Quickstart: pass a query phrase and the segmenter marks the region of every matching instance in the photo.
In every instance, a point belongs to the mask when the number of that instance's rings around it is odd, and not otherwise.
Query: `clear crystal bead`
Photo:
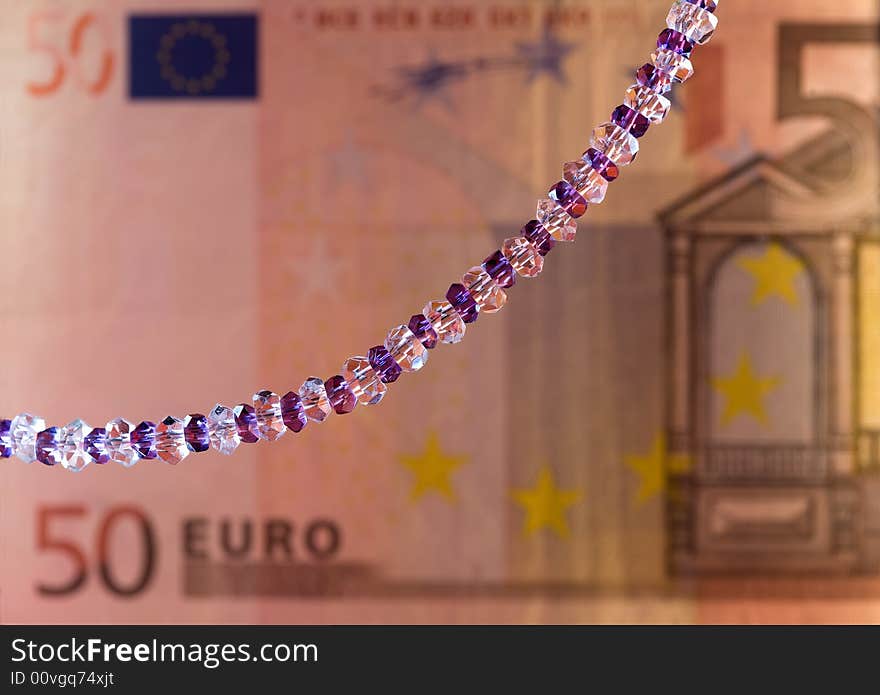
[[[363,356],[355,356],[350,358],[343,363],[341,371],[346,380],[357,398],[359,403],[363,405],[371,405],[379,403],[387,391],[387,386],[380,379],[378,375],[372,367],[367,357]]]
[[[552,199],[547,198],[539,200],[536,211],[536,218],[548,231],[554,240],[569,242],[574,240],[577,232],[576,221]]]
[[[467,287],[477,304],[481,313],[495,313],[503,307],[507,299],[506,293],[481,266],[473,266],[462,276],[462,284]]]
[[[525,277],[534,277],[540,273],[543,266],[543,259],[537,250],[528,240],[523,237],[513,237],[505,240],[502,246],[502,252],[519,275]]]
[[[651,60],[654,65],[668,74],[674,83],[682,83],[688,80],[693,74],[694,70],[692,62],[686,57],[668,49],[658,49],[651,54]]]
[[[642,114],[653,123],[659,123],[663,121],[670,111],[671,103],[667,98],[648,87],[636,84],[629,87],[626,93],[624,101],[625,105]]]
[[[182,419],[168,416],[156,426],[156,448],[158,457],[169,464],[176,465],[188,456],[189,450],[186,444],[184,424]]]
[[[91,431],[91,427],[79,418],[61,429],[60,436],[60,446],[62,457],[62,466],[71,472],[80,472],[90,463],[91,458],[85,450],[84,443],[85,436]]]
[[[321,422],[330,414],[332,409],[327,395],[324,383],[319,377],[309,377],[300,388],[298,392],[302,402],[306,416],[311,420]]]
[[[216,404],[208,416],[209,437],[212,447],[224,455],[230,455],[236,450],[240,443],[238,429],[232,409],[221,404]]]
[[[608,187],[608,181],[597,172],[590,163],[581,160],[566,162],[563,167],[563,177],[572,186],[590,203],[600,203],[604,200]]]
[[[126,467],[132,467],[139,458],[131,443],[130,435],[134,427],[132,423],[122,418],[117,418],[107,423],[105,428],[107,433],[106,449],[110,460]]]
[[[421,342],[406,325],[400,325],[389,331],[384,342],[384,346],[404,371],[411,372],[420,370],[427,362],[429,353]]]
[[[591,143],[592,147],[606,155],[611,160],[620,166],[628,165],[636,158],[639,148],[637,139],[632,135],[612,122],[606,122],[596,127],[592,132]]]
[[[264,390],[254,394],[253,399],[259,434],[261,438],[270,441],[274,441],[281,437],[287,430],[282,417],[280,396],[268,390]]]
[[[712,13],[686,0],[676,0],[669,12],[666,19],[667,27],[683,34],[691,43],[704,44],[709,41],[717,28],[718,18]]]
[[[36,434],[46,428],[46,424],[43,418],[27,413],[18,414],[12,421],[10,431],[13,454],[26,463],[33,463],[36,459]]]
[[[427,303],[422,311],[423,315],[428,318],[441,341],[448,344],[454,344],[460,342],[465,334],[466,326],[460,315],[448,301],[435,300]]]

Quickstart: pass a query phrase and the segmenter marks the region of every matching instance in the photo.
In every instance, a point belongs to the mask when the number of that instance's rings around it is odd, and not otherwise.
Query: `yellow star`
[[[691,460],[689,456],[681,454],[669,454],[665,434],[661,432],[655,438],[650,452],[645,456],[630,455],[625,458],[626,465],[636,472],[640,478],[640,486],[637,495],[638,502],[642,503],[666,490],[666,473],[684,473],[691,469]]]
[[[455,493],[450,478],[450,474],[466,461],[464,457],[447,455],[442,451],[438,436],[434,431],[428,435],[424,451],[417,455],[404,455],[400,457],[401,463],[413,473],[415,477],[411,493],[411,498],[416,501],[429,491],[435,491],[451,502],[455,502]]]
[[[794,280],[803,269],[801,262],[776,243],[770,243],[762,257],[754,258],[742,258],[738,264],[755,278],[755,287],[751,301],[753,306],[761,305],[767,298],[775,295],[781,298],[790,305],[795,306],[799,303]]]
[[[528,536],[545,527],[551,528],[560,538],[567,538],[570,534],[564,511],[581,500],[581,492],[573,489],[567,490],[557,488],[551,469],[546,465],[540,470],[535,489],[516,489],[512,491],[512,497],[526,512],[524,527],[524,534]]]
[[[723,425],[727,425],[741,414],[750,415],[762,425],[767,425],[767,417],[763,402],[763,397],[775,388],[780,382],[779,377],[758,377],[754,371],[750,358],[747,353],[742,353],[736,371],[729,377],[716,377],[713,381],[714,388],[726,397],[725,407],[721,420]]]

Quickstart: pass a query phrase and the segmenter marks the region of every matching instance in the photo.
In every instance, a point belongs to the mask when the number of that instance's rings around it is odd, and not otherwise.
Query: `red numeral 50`
[[[57,41],[58,32],[51,29],[65,22],[65,15],[58,11],[46,11],[30,15],[27,34],[28,48],[33,52],[42,54],[49,59],[49,74],[43,79],[29,82],[26,87],[29,94],[38,97],[52,95],[60,89],[70,74],[79,88],[93,95],[99,95],[105,91],[112,78],[115,68],[114,54],[109,47],[109,35],[105,26],[94,13],[80,14],[69,28],[66,41]],[[95,33],[103,46],[96,75],[84,76],[80,61],[85,52],[87,40]]]
[[[143,591],[151,580],[156,564],[156,543],[152,526],[143,511],[136,507],[120,506],[108,509],[100,521],[96,538],[97,569],[102,582],[111,593],[125,597],[135,596]],[[46,584],[38,583],[36,588],[41,595],[59,596],[74,593],[84,585],[88,577],[90,564],[86,550],[73,539],[61,535],[56,527],[58,523],[86,517],[86,507],[70,505],[39,508],[37,515],[37,550],[45,552],[53,552],[65,555],[72,566],[69,578],[61,583]],[[133,581],[125,585],[115,578],[109,554],[110,539],[115,527],[126,519],[137,526],[141,542],[141,554],[140,571]]]

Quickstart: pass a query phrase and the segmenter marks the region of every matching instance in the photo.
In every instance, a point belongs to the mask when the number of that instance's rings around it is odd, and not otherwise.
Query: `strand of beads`
[[[112,420],[103,427],[91,428],[79,419],[63,427],[48,427],[42,418],[25,412],[10,420],[0,418],[0,458],[14,457],[79,472],[89,464],[118,463],[129,468],[141,459],[177,464],[192,453],[214,449],[228,456],[242,443],[277,440],[288,431],[301,432],[309,422],[322,422],[333,412],[341,415],[352,412],[357,405],[377,405],[402,373],[420,371],[438,343],[456,344],[465,336],[466,326],[482,315],[497,312],[506,304],[508,290],[519,277],[533,278],[543,270],[544,258],[558,242],[572,242],[577,234],[576,220],[586,213],[589,205],[603,202],[609,185],[618,177],[620,168],[633,163],[639,151],[638,141],[652,125],[662,122],[671,110],[666,93],[692,76],[691,53],[695,45],[707,43],[717,27],[717,0],[675,0],[649,62],[637,69],[636,82],[627,89],[623,103],[614,109],[609,120],[593,129],[589,147],[579,159],[565,163],[562,177],[538,203],[535,218],[524,225],[517,236],[506,239],[499,248],[449,287],[444,299],[431,301],[406,324],[394,327],[383,343],[345,361],[340,373],[325,380],[311,376],[297,389],[280,396],[268,390],[258,391],[249,402],[230,407],[217,403],[207,416],[196,412],[181,419],[169,416],[157,424],[146,420],[135,426],[123,418]]]

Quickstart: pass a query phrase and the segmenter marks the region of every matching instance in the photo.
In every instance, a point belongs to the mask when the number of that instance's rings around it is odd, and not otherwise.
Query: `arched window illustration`
[[[707,321],[701,338],[705,352],[705,376],[698,387],[704,390],[700,429],[703,436],[703,472],[709,477],[745,479],[812,478],[824,475],[821,381],[821,294],[808,260],[780,240],[747,240],[734,246],[718,260],[709,275],[705,296]]]

